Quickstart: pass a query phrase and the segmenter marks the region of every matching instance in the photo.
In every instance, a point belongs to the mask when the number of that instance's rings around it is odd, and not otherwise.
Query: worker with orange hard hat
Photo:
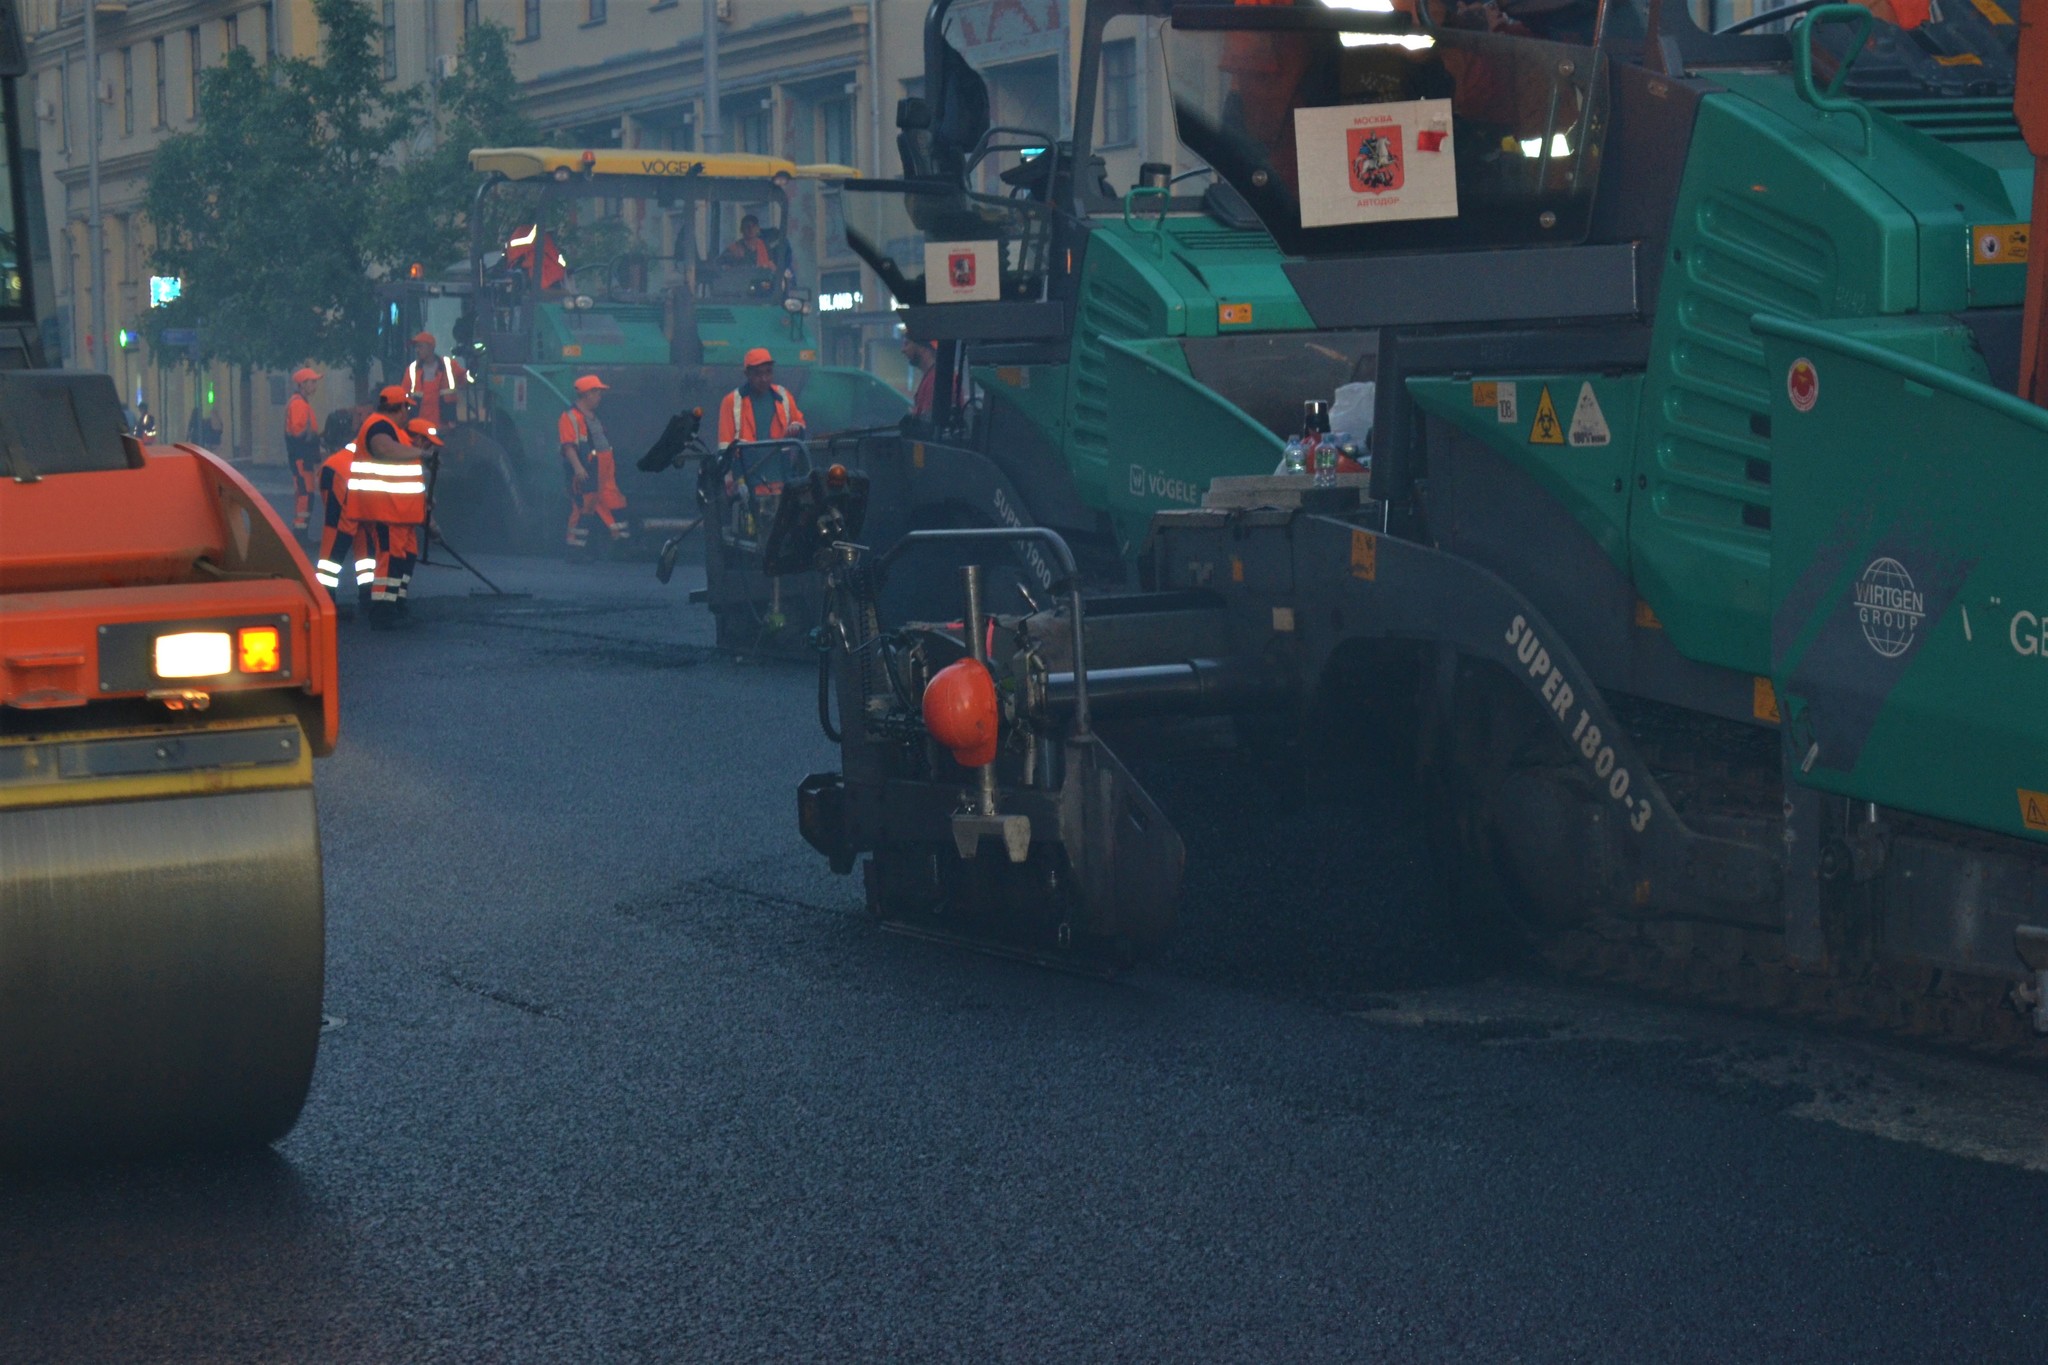
[[[431,500],[424,487],[419,492],[403,494],[402,509],[417,512],[416,520],[369,523],[374,541],[373,603],[381,597],[402,613],[406,608],[412,578],[420,557],[431,516]],[[423,417],[415,417],[406,423],[407,442],[417,453],[423,467],[437,459],[436,453],[444,444],[437,427]],[[379,614],[373,611],[372,624],[378,624]]]
[[[364,419],[356,437],[346,485],[347,511],[360,527],[373,559],[369,623],[376,629],[393,625],[399,599],[391,552],[394,528],[412,528],[426,521],[426,471],[421,451],[408,437],[405,427],[413,415],[414,397],[403,385],[387,385],[379,391],[376,406]]]
[[[295,501],[293,524],[295,530],[303,533],[308,529],[311,500],[319,494],[318,482],[322,459],[320,432],[311,400],[323,375],[312,367],[302,367],[292,374],[293,392],[287,402],[285,418],[285,443],[288,462],[294,473]]]
[[[438,429],[455,419],[461,398],[467,392],[472,378],[464,365],[452,356],[437,355],[437,340],[431,332],[422,331],[411,338],[415,358],[408,364],[405,375],[406,387],[418,397],[419,417]]]
[[[595,515],[605,526],[614,542],[629,539],[628,527],[614,515],[628,505],[617,484],[614,455],[597,411],[607,387],[596,375],[585,375],[574,381],[575,399],[558,421],[558,434],[570,501],[566,544],[573,551],[588,546],[588,528],[583,523],[584,516]]]
[[[799,439],[804,435],[805,420],[790,391],[774,382],[774,359],[768,348],[756,347],[744,353],[745,382],[721,400],[719,411],[719,443],[722,448],[738,441],[791,438]]]

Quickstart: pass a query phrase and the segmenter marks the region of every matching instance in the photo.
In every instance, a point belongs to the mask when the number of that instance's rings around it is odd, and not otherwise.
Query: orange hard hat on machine
[[[994,761],[998,743],[998,707],[996,689],[987,667],[972,659],[962,659],[938,671],[928,683],[921,700],[924,725],[933,738],[950,750],[957,764],[974,769]]]

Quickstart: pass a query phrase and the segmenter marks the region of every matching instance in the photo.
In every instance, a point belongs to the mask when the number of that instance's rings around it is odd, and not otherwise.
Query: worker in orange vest
[[[393,545],[405,543],[405,536],[394,537],[394,528],[412,528],[425,522],[426,471],[421,450],[408,439],[405,426],[412,416],[414,396],[401,385],[389,385],[380,390],[376,407],[366,416],[358,432],[346,483],[348,511],[360,526],[373,555],[369,620],[373,628],[386,629],[394,625],[400,596],[397,589],[399,573],[407,568],[401,554],[395,572]]]
[[[351,441],[327,458],[317,472],[317,486],[323,505],[323,527],[315,577],[325,586],[343,614],[350,614],[354,598],[343,599],[338,589],[348,569],[353,568],[353,580],[359,594],[372,587],[376,560],[366,540],[362,554],[349,564],[360,529],[350,510],[347,487],[357,447]]]
[[[417,520],[372,523],[375,542],[372,602],[378,601],[378,592],[401,614],[407,610],[410,585],[422,551],[431,517],[431,503],[425,486],[432,482],[428,478],[418,491],[403,494],[398,507],[417,513]],[[435,425],[421,417],[413,417],[406,425],[407,442],[418,455],[423,470],[439,458],[436,453],[444,444]],[[377,625],[381,615],[373,610],[371,625]]]
[[[750,213],[743,216],[740,223],[740,236],[728,245],[722,253],[721,260],[727,265],[761,269],[772,269],[775,263],[769,245],[762,235],[760,221],[756,215]]]
[[[719,446],[724,447],[738,441],[791,438],[800,440],[805,432],[805,418],[788,390],[774,382],[774,360],[767,348],[755,347],[744,353],[745,383],[722,399],[719,409]]]
[[[614,455],[602,424],[595,416],[607,386],[596,375],[586,375],[573,382],[577,398],[558,420],[558,434],[571,501],[566,543],[572,551],[588,546],[588,528],[582,523],[585,515],[595,515],[603,522],[614,542],[629,539],[629,530],[614,514],[628,505],[617,484]]]
[[[322,376],[317,370],[303,366],[292,374],[294,390],[287,403],[285,418],[285,444],[289,464],[294,472],[295,492],[294,529],[302,533],[308,529],[311,501],[319,492],[318,482],[322,459],[319,427],[311,400]]]
[[[406,368],[405,386],[418,397],[419,417],[438,429],[458,418],[461,398],[467,394],[472,378],[464,365],[451,356],[436,355],[437,342],[432,333],[423,331],[413,336],[414,358]]]

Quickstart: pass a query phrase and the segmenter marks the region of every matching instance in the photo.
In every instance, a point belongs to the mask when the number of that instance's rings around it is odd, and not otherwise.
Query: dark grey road
[[[1174,951],[1124,983],[1099,984],[884,936],[794,833],[793,784],[830,755],[812,720],[812,675],[713,654],[705,616],[637,567],[494,563],[536,599],[475,600],[450,573],[401,634],[344,627],[344,749],[319,770],[329,894],[329,1032],[305,1117],[273,1154],[0,1177],[0,1361],[1211,1360],[2040,1360],[2048,1322],[2048,1148],[2039,1079],[1755,1024],[1482,974],[1430,931],[1415,832],[1392,797],[1289,822],[1245,773],[1174,769],[1159,778],[1193,848],[1192,898]]]

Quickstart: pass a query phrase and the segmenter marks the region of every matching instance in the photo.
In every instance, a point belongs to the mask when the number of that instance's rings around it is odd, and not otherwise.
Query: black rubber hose
[[[833,725],[830,712],[831,690],[831,676],[830,672],[831,650],[822,647],[818,652],[819,659],[817,705],[820,725],[829,742],[839,744],[842,740],[842,735]]]

